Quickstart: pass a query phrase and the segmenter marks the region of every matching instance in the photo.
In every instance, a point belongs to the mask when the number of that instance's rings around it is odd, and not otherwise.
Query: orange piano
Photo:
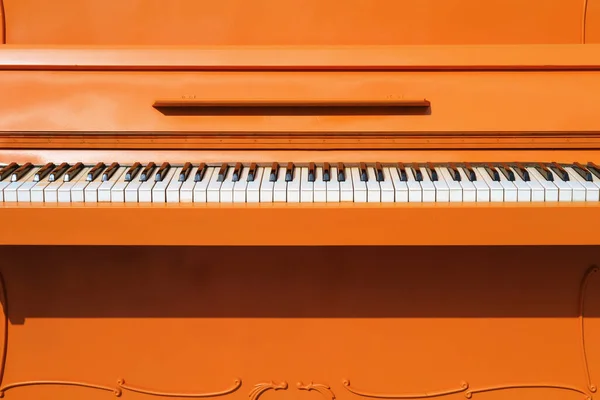
[[[192,1],[0,0],[3,43],[0,48],[0,291],[0,397],[17,400],[178,398],[242,400],[511,399],[600,399],[600,102],[600,1],[546,0],[419,0]]]

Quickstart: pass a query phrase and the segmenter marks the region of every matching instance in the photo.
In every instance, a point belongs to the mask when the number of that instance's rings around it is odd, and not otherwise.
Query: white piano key
[[[178,180],[183,169],[183,167],[178,167],[175,171],[168,184],[166,188],[166,203],[179,203],[180,199],[180,190],[184,182]],[[193,181],[193,171],[190,171],[187,177],[189,179],[191,176]],[[191,190],[190,192],[190,202],[191,200]]]
[[[253,181],[247,183],[246,196],[246,202],[251,203],[257,203],[261,201],[261,188],[263,179],[268,179],[269,173],[263,178],[263,174],[265,174],[265,167],[258,167]],[[272,202],[272,196],[269,202]],[[272,194],[272,189],[270,193]]]
[[[179,174],[183,168],[175,168],[171,167],[162,181],[155,183],[152,189],[152,203],[167,203],[167,190],[170,184],[173,179],[176,183],[178,180]],[[155,179],[154,175],[151,179]]]
[[[233,175],[235,168],[233,167],[229,167],[226,174],[221,186],[220,195],[220,203],[233,203],[233,191],[235,184],[233,180]]]
[[[314,182],[310,182],[308,179],[309,172],[307,167],[302,167],[299,172],[301,173],[300,182],[301,199],[300,197],[301,202],[308,202],[312,203],[314,200]]]
[[[210,180],[206,189],[206,202],[215,203],[220,203],[220,194],[222,183],[219,179],[219,174],[220,166],[219,168],[215,168],[215,170],[210,178]],[[228,167],[228,171],[232,170]]]
[[[422,175],[423,179],[420,183],[422,191],[422,202],[436,202],[436,189],[427,172],[424,168],[420,168]]]
[[[137,176],[126,185],[125,190],[125,202],[130,203],[139,203],[139,190],[144,182],[140,181],[141,172],[138,172]]]
[[[461,185],[459,181],[454,181],[450,173],[446,167],[435,167],[439,177],[443,178],[448,188],[449,195],[448,196],[449,202],[455,203],[463,201],[463,190]]]
[[[126,167],[119,167],[115,173],[111,176],[109,180],[102,182],[98,189],[98,195],[97,202],[111,202],[111,190],[125,173],[127,169]]]
[[[476,167],[472,169],[475,171],[478,181],[480,180],[484,182],[489,187],[490,193],[490,202],[504,202],[504,190],[502,185],[498,181],[494,181],[483,167]]]
[[[547,202],[552,202],[559,201],[559,193],[558,189],[554,183],[546,180],[535,168],[531,167],[526,168],[529,173],[531,180],[535,181],[543,187],[544,191],[544,200]]]
[[[501,171],[498,170],[499,175],[500,179],[500,185],[502,186],[504,193],[504,202],[518,202],[518,193],[516,185],[511,181],[508,180]],[[517,178],[518,176],[514,177]]]
[[[58,189],[64,184],[63,179],[60,178],[50,183],[44,188],[44,192],[43,201],[46,203],[54,203],[58,202]]]
[[[47,174],[44,178],[39,181],[31,188],[30,193],[30,201],[32,202],[41,203],[45,202],[45,190],[47,186],[51,183],[49,180],[50,174]]]
[[[22,186],[26,184],[30,186],[34,184],[33,179],[35,174],[40,167],[34,167],[18,181],[14,181],[4,189],[4,202],[15,202],[19,201],[18,198],[18,191]]]
[[[280,167],[278,171],[277,180],[274,182],[264,182],[270,179],[263,179],[263,184],[261,187],[261,202],[269,202],[269,196],[272,196],[272,202],[287,202],[288,188],[288,183],[285,179],[285,172],[286,172],[284,167]],[[270,169],[267,171],[265,171],[265,178],[270,178]],[[298,197],[296,201],[297,203],[299,200],[299,192],[297,195]],[[296,169],[295,173],[296,177],[298,172]],[[273,183],[272,190],[271,189],[271,183]]]
[[[416,180],[416,176],[415,171],[411,168],[406,168],[407,181],[406,181],[409,193],[409,202],[423,202],[423,193],[422,188],[420,182]]]
[[[545,190],[541,183],[537,180],[538,179],[529,172],[529,181],[523,181],[531,190],[531,202],[545,202]]]
[[[388,172],[392,183],[394,187],[394,202],[409,202],[409,193],[408,186],[406,181],[401,181],[400,174],[396,167],[389,167]]]
[[[459,173],[461,177],[460,183],[463,190],[463,202],[490,202],[490,189],[484,181],[480,179],[476,179],[475,181],[470,181],[467,174],[463,168],[458,168]],[[472,188],[475,192],[475,200],[472,199]],[[475,172],[475,178],[477,178],[477,174]]]
[[[587,181],[580,176],[573,168],[569,167],[565,167],[565,169],[569,175],[571,180],[580,183],[583,187],[585,191],[585,197],[586,201],[591,201],[596,202],[600,200],[600,181],[592,173],[592,181]],[[593,182],[595,178],[596,182]]]
[[[354,189],[354,202],[359,203],[363,202],[367,202],[367,191],[366,182],[360,181],[360,171],[356,166],[351,168],[346,168],[346,172],[350,172]],[[348,176],[345,178],[348,179]]]
[[[126,190],[130,183],[132,183],[136,180],[129,182],[124,180],[127,175],[127,171],[131,167],[125,167],[125,170],[111,188],[111,202],[116,203],[121,203],[126,201]],[[135,202],[137,202],[137,187],[135,190]]]
[[[327,183],[323,179],[323,167],[317,167],[315,171],[315,180],[313,188],[313,202],[327,202]],[[331,168],[330,171],[331,174]]]
[[[441,203],[445,203],[450,202],[450,191],[449,186],[443,174],[441,174],[440,167],[434,168],[437,173],[438,181],[432,181],[435,188],[436,195],[436,202]]]
[[[69,176],[69,181],[64,182],[58,189],[57,194],[57,199],[59,203],[83,202],[83,190],[81,193],[81,201],[78,193],[75,199],[72,198],[72,191],[76,184],[82,180],[87,183],[85,179],[90,168],[85,166],[77,175],[73,176]],[[65,178],[67,177],[65,173]]]
[[[85,201],[85,190],[90,183],[87,179],[87,175],[91,168],[89,168],[85,171],[85,175],[80,176],[79,174],[76,178],[76,182],[73,186],[71,190],[71,202],[77,203],[81,202],[81,203]]]
[[[377,181],[376,176],[376,172],[374,167],[367,167],[367,175],[368,179],[366,183],[367,191],[367,202],[374,202],[378,203],[381,202],[381,191],[380,182]]]
[[[186,203],[190,203],[194,201],[194,187],[196,186],[195,175],[198,166],[196,165],[190,172],[184,182],[181,182],[181,186],[179,187],[178,194],[178,198],[179,202]],[[205,171],[205,175],[209,171]]]
[[[553,176],[553,182],[558,189],[559,202],[573,202],[573,190],[571,186],[568,182],[562,181],[551,169],[550,171]]]
[[[293,180],[287,183],[287,203],[296,203],[300,202],[301,190],[301,168],[295,168],[294,173]]]
[[[84,202],[89,203],[97,203],[99,194],[98,192],[100,188],[104,182],[102,182],[102,171],[93,181],[89,182],[87,186],[85,187],[83,192],[84,194]],[[119,171],[115,171],[115,173],[117,172]]]
[[[331,167],[330,172],[330,180],[326,182],[326,201],[328,202],[335,203],[340,202],[341,197],[340,194],[340,183],[338,180],[338,171],[337,167]]]
[[[384,180],[379,183],[381,191],[381,202],[395,202],[395,190],[394,185],[392,181],[392,177],[390,172],[390,168],[385,167],[382,169],[383,173]]]
[[[340,186],[340,202],[354,202],[354,189],[352,175],[350,168],[345,168],[345,179],[342,181],[338,181]],[[331,177],[337,181],[338,177],[337,175],[339,172],[336,167],[336,176]]]
[[[38,186],[39,181],[35,181],[35,177],[36,173],[32,174],[34,175],[29,176],[17,190],[17,201],[25,203],[27,202],[31,202],[31,191],[37,184]],[[41,168],[36,168],[36,171],[39,171]],[[42,193],[42,200],[43,202],[43,190]]]
[[[234,184],[233,193],[233,202],[238,203],[246,203],[248,183],[247,181],[249,169],[246,165],[241,172],[240,179]]]
[[[512,172],[514,173],[515,179],[512,183],[513,183],[516,189],[517,193],[517,202],[532,202],[532,187],[528,183],[528,182],[523,180],[519,174],[517,173],[515,168],[511,168]]]
[[[220,200],[218,200],[220,185],[220,183],[216,182],[218,175],[218,168],[214,167],[207,167],[201,181],[195,183],[193,190],[193,202],[198,203],[206,203],[208,200],[208,189],[214,178],[215,182],[214,184],[216,187],[216,195],[213,188],[211,196],[213,198],[217,197],[217,202]],[[193,181],[195,177],[195,172],[190,174],[192,181]]]
[[[570,172],[579,176],[575,171],[569,171],[565,166],[565,170],[569,176],[569,180],[566,183],[571,186],[572,192],[572,202],[582,202],[586,201],[587,195],[586,187],[576,178],[573,177]],[[560,179],[559,177],[555,174],[556,178]],[[581,180],[585,183],[586,181]]]
[[[156,167],[148,177],[148,179],[141,184],[138,189],[138,203],[152,203],[152,190],[156,183],[154,179],[155,174],[157,170]]]

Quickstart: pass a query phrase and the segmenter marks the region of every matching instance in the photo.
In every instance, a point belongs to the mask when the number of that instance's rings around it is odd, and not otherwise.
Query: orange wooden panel
[[[600,70],[600,45],[490,45],[362,46],[151,46],[45,46],[5,45],[0,53],[0,69],[26,70],[31,69],[54,70],[150,70],[177,71],[210,70],[226,71],[233,70],[354,70],[411,70],[512,70]]]
[[[476,0],[348,0],[341,3],[336,0],[257,0],[253,1],[239,0],[206,1],[188,0],[172,0],[168,2],[143,0],[112,1],[92,0],[4,0],[6,10],[7,42],[17,44],[81,44],[136,45],[223,44],[246,45],[279,44],[339,45],[346,44],[433,44],[581,43],[582,2],[570,0],[490,0],[483,2]]]
[[[175,204],[81,203],[63,204],[5,203],[0,205],[0,216],[4,229],[0,244],[39,245],[143,245],[151,246],[170,245],[241,245],[248,246],[283,245],[321,246],[330,245],[600,245],[600,237],[596,233],[600,218],[600,203],[536,203],[414,204],[331,204]]]
[[[318,133],[325,132],[511,132],[528,131],[541,132],[600,131],[600,71],[578,72],[485,72],[475,73],[453,72],[183,72],[176,73],[162,72],[5,71],[0,74],[0,88],[11,96],[0,96],[0,131],[77,132],[184,132],[252,133],[279,132],[287,133],[306,132]],[[337,111],[325,108],[321,114],[306,111],[300,107],[282,112],[264,109],[236,112],[207,112],[191,109],[181,113],[162,110],[152,107],[156,100],[178,98],[195,95],[197,99],[244,101],[258,98],[283,100],[336,98],[357,101],[377,100],[392,96],[401,99],[426,99],[431,102],[431,107],[402,112],[376,109],[363,113]]]
[[[600,2],[597,0],[587,0],[586,27],[586,33],[585,42],[589,44],[596,43],[600,43]]]
[[[201,247],[0,247],[3,322],[0,336],[6,356],[2,363],[2,389],[7,400],[111,399],[115,390],[126,400],[154,399],[157,392],[195,398],[224,391],[220,398],[235,400],[359,400],[384,397],[420,396],[445,399],[490,399],[575,400],[595,398],[600,371],[600,273],[589,267],[600,262],[600,247],[332,247]],[[356,234],[377,236],[377,232],[356,230]],[[83,387],[52,384],[56,381],[79,384]]]

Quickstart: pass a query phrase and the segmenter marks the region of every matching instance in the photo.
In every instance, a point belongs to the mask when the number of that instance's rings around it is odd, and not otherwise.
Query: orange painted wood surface
[[[557,247],[536,246],[480,247],[269,247],[51,246],[38,247],[0,246],[3,326],[0,337],[5,356],[1,389],[6,399],[109,399],[119,392],[122,399],[152,399],[159,393],[196,398],[223,392],[220,398],[242,400],[356,400],[387,395],[394,398],[418,395],[446,399],[491,399],[576,400],[597,397],[592,388],[598,385],[600,362],[600,273],[589,267],[599,261],[599,246]],[[375,235],[379,232],[356,230],[356,234]],[[251,226],[238,226],[252,236]],[[141,230],[138,236],[153,236]]]
[[[600,238],[596,233],[600,218],[600,204],[481,204],[414,204],[408,205],[360,204],[264,204],[254,205],[196,204],[192,205],[94,204],[45,205],[4,203],[0,207],[0,218],[3,222],[5,234],[0,237],[0,245],[108,245],[187,246],[191,245],[266,246],[280,245],[291,246],[349,246],[372,245],[378,246],[469,245],[600,245]]]
[[[490,0],[483,3],[477,0],[369,0],[347,0],[341,5],[337,0],[290,0],[286,1],[260,0],[250,2],[242,0],[203,1],[187,0],[172,0],[167,4],[160,1],[135,0],[119,1],[84,0],[5,0],[7,43],[41,45],[45,44],[168,45],[223,45],[304,44],[308,45],[379,44],[534,44],[581,43],[583,1],[563,0]]]

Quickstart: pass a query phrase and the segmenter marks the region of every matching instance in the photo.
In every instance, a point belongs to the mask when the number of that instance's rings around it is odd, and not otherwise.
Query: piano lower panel
[[[225,392],[223,399],[270,400],[356,400],[413,394],[428,398],[438,392],[459,392],[439,398],[460,399],[471,393],[474,399],[582,399],[590,395],[581,350],[579,295],[584,275],[593,263],[599,263],[600,247],[240,247],[224,249],[219,247],[7,247],[0,248],[3,280],[2,301],[8,326],[1,337],[7,348],[2,385],[6,399],[105,399],[114,397],[110,390],[119,389],[123,399],[150,399],[155,391],[175,395]],[[592,272],[586,285],[584,315],[587,360],[592,383],[598,385],[600,374],[600,274]],[[40,384],[47,379],[75,383],[83,387]],[[533,385],[518,390],[511,385]]]
[[[547,245],[599,245],[600,241],[597,228],[600,217],[600,203],[456,203],[387,203],[346,203],[217,204],[169,204],[115,203],[97,204],[75,203],[35,205],[31,203],[2,203],[0,207],[0,219],[3,225],[3,233],[0,237],[0,245],[143,245],[147,246],[224,245],[257,246],[286,245],[348,245]]]

